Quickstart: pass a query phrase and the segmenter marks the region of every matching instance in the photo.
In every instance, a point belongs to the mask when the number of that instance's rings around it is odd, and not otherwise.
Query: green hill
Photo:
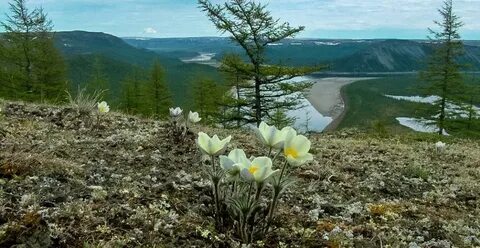
[[[268,47],[266,52],[269,62],[297,66],[324,64],[330,64],[330,72],[404,72],[417,71],[423,67],[427,56],[432,53],[434,45],[427,40],[340,40],[304,39],[288,39]],[[218,60],[227,52],[241,52],[240,48],[236,46],[227,38],[204,37],[206,38],[177,38],[161,39],[127,38],[123,39],[128,43],[138,48],[148,49],[162,55],[180,58],[192,58],[201,53],[213,53],[217,55],[213,58]],[[478,41],[465,41],[465,55],[461,60],[471,66],[468,70],[480,70],[480,49]]]
[[[177,58],[161,55],[146,49],[136,48],[128,44],[118,37],[103,33],[99,33],[79,31],[74,31],[70,32],[60,32],[56,33],[56,45],[62,52],[67,60],[69,77],[73,85],[84,85],[88,80],[92,71],[92,66],[95,58],[99,58],[105,70],[104,72],[109,80],[111,92],[115,95],[119,92],[121,80],[136,66],[146,70],[148,69],[154,60],[158,59],[167,73],[167,81],[174,96],[175,103],[181,105],[185,104],[185,91],[190,83],[191,79],[196,77],[200,74],[209,76],[221,83],[222,79],[215,69],[209,66],[196,64],[188,64],[184,63]]]

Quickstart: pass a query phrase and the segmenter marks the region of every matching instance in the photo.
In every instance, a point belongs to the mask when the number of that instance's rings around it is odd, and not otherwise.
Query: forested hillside
[[[150,67],[155,60],[158,60],[166,72],[166,80],[173,95],[175,102],[179,104],[185,103],[185,89],[190,84],[192,80],[200,75],[211,77],[221,82],[222,80],[216,70],[208,66],[195,64],[187,64],[182,62],[178,59],[158,54],[148,50],[133,47],[126,43],[121,39],[117,37],[103,33],[98,33],[78,31],[70,32],[59,32],[55,34],[56,41],[56,45],[65,57],[68,65],[68,74],[73,86],[86,84],[91,79],[93,71],[100,70],[109,83],[110,88],[112,95],[117,96],[120,92],[120,81],[136,70],[145,76],[147,74],[146,70]]]
[[[434,46],[430,41],[422,40],[329,40],[313,39],[309,40],[295,39],[288,39],[268,47],[267,51],[268,61],[290,65],[302,65],[329,64],[331,72],[404,72],[417,71],[423,68],[426,58],[433,53]],[[125,38],[126,42],[138,48],[143,48],[173,57],[184,58],[193,57],[201,53],[216,53],[214,59],[219,60],[225,53],[236,52],[240,49],[232,44],[228,38],[209,38],[192,38],[158,39]],[[465,70],[480,70],[480,48],[477,41],[467,41],[462,62],[471,65]]]

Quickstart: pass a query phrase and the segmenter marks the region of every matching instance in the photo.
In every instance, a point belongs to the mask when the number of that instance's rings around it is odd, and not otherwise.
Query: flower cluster
[[[173,121],[178,121],[182,116],[183,110],[179,107],[175,107],[177,108],[171,108],[169,109],[170,113],[170,115]],[[190,111],[186,120],[191,123],[197,123],[201,121],[201,118],[200,118],[198,113]]]
[[[169,110],[173,128],[174,135],[177,137],[184,137],[186,134],[188,129],[189,123],[194,124],[200,122],[201,120],[198,113],[190,111],[187,116],[188,117],[184,118],[183,114],[183,110],[179,107],[175,107],[177,108],[170,108]],[[183,119],[185,120],[184,124],[180,124],[182,120]],[[177,134],[181,134],[182,135],[177,135]]]
[[[203,154],[210,157],[211,165],[208,171],[210,176],[215,204],[215,217],[219,228],[224,229],[230,219],[236,220],[231,223],[244,243],[249,243],[268,232],[281,195],[292,182],[289,173],[289,168],[302,165],[312,160],[313,156],[309,152],[311,143],[305,136],[299,135],[292,127],[287,127],[280,130],[263,122],[254,130],[262,143],[269,149],[268,156],[248,157],[244,150],[238,149],[231,150],[228,155],[224,155],[231,140],[231,136],[221,140],[216,134],[212,137],[202,132],[198,133],[197,145]],[[268,187],[271,187],[272,197],[261,197]],[[280,162],[281,166],[274,168],[274,162]],[[260,204],[267,199],[267,204]]]

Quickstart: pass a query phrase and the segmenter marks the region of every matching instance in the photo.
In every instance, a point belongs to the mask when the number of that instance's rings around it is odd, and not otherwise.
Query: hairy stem
[[[282,168],[281,173],[276,184],[273,185],[274,190],[273,195],[272,201],[270,205],[269,212],[268,211],[266,226],[264,232],[267,232],[272,220],[273,220],[273,216],[275,211],[280,194],[282,190],[282,181],[288,162],[285,162],[285,163]]]
[[[261,183],[257,183],[257,189],[255,197],[256,198],[254,199],[258,201],[262,192],[264,185],[264,184],[262,181]]]
[[[212,182],[215,206],[216,213],[215,214],[216,220],[218,225],[220,225],[220,213],[219,194],[219,183],[220,181],[218,177],[217,178],[215,163],[215,156],[211,156],[212,162],[212,173],[211,178],[212,176]]]

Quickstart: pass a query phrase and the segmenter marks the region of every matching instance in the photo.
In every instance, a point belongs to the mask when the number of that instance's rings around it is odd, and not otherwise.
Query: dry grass
[[[108,114],[95,129],[88,126],[67,108],[16,104],[7,103],[1,125],[7,132],[6,138],[0,138],[0,248],[20,244],[33,247],[239,247],[238,237],[231,233],[216,233],[214,225],[211,191],[200,164],[201,159],[194,142],[195,135],[190,132],[185,142],[175,143],[166,123],[139,119],[119,114]],[[328,135],[311,135],[315,161],[293,172],[297,180],[294,186],[286,192],[279,206],[279,214],[274,224],[275,231],[253,247],[405,247],[417,245],[421,247],[473,247],[480,245],[480,184],[480,145],[478,141],[451,140],[446,152],[442,154],[435,153],[432,140],[398,137],[384,139],[350,131]],[[221,130],[197,126],[193,132],[199,131],[233,137],[229,150],[237,147],[245,149],[248,155],[260,155],[265,153],[254,137],[244,130]]]

